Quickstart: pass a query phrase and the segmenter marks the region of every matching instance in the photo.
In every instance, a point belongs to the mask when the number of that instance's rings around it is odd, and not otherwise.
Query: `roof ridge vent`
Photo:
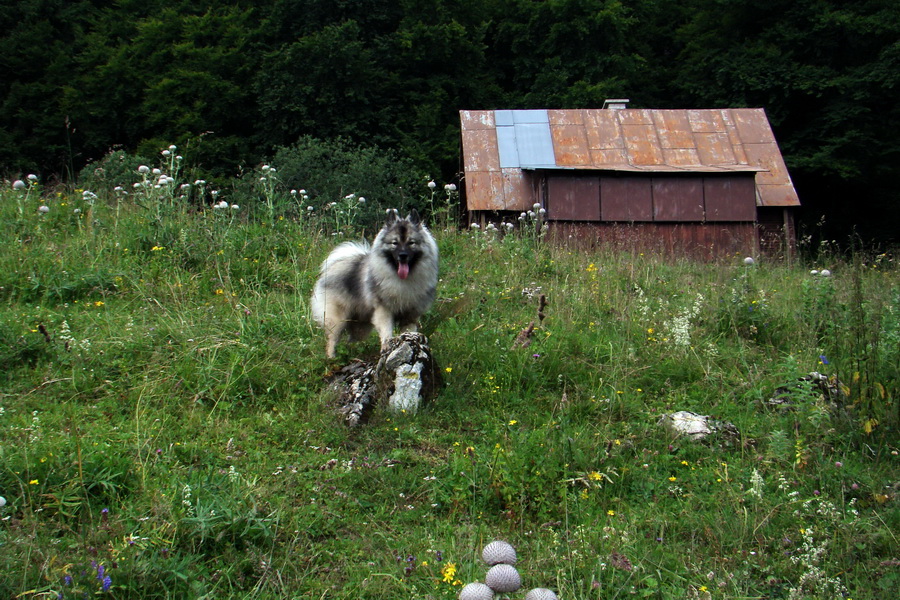
[[[605,99],[603,105],[602,109],[617,110],[626,109],[628,104],[631,101],[628,99]]]

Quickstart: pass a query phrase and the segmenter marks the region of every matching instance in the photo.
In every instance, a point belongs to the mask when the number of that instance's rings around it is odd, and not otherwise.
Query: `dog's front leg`
[[[382,351],[387,347],[388,343],[393,336],[394,321],[392,313],[383,307],[377,307],[372,316],[372,323],[379,335]]]

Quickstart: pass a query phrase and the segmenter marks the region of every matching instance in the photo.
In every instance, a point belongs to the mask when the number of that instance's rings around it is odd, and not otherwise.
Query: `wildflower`
[[[31,182],[37,182],[38,178],[35,174],[29,174],[27,177],[27,179]]]
[[[819,274],[823,277],[829,277],[831,274],[830,270],[826,269],[822,269]]]
[[[295,189],[291,189],[290,192],[290,193],[292,196],[296,196],[298,193],[299,192]]]
[[[592,471],[592,472],[588,474],[588,479],[592,480],[593,481],[598,481],[602,480],[602,476],[599,472],[595,471]]]
[[[171,151],[166,149],[161,152],[162,156],[168,157],[171,153]]]
[[[742,263],[748,266],[751,266],[755,264],[755,260],[751,257],[745,257]]]
[[[96,307],[100,307],[104,305],[105,303],[102,301],[98,301],[94,302],[94,304]]]
[[[518,422],[517,420],[513,419],[509,421],[509,425],[512,426],[516,425]]]
[[[820,364],[824,365],[828,365],[830,364],[826,356],[823,354],[824,355],[820,355],[819,358]]]
[[[358,202],[361,203],[365,203],[366,201],[365,197],[359,197]]]
[[[102,586],[101,588],[102,592],[108,592],[112,584],[112,581],[110,576],[107,575],[103,577],[102,582]]]
[[[41,205],[38,210],[40,213],[44,214],[49,213],[50,210],[48,206],[44,205]]]
[[[22,190],[26,189],[26,185],[24,181],[20,180],[15,180],[13,183],[13,189],[16,190]]]
[[[231,210],[235,211],[239,211],[240,210],[240,206],[236,204],[232,204],[231,206]]]
[[[427,183],[427,187],[432,190],[435,189],[437,184],[432,180]]]
[[[456,564],[451,562],[446,564],[441,570],[443,582],[450,584],[453,584],[456,572]]]
[[[810,275],[811,275],[815,276],[819,274],[819,271],[814,269],[810,271]]]
[[[674,476],[671,476],[667,479],[671,482],[674,482],[678,479]]]
[[[33,479],[29,481],[29,485],[37,485],[39,484],[39,480],[37,479]]]
[[[446,373],[451,373],[452,371],[452,367],[446,367],[445,370]]]

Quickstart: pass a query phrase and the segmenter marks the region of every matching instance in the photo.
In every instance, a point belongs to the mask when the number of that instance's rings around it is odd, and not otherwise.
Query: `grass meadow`
[[[308,299],[321,261],[338,240],[368,234],[352,217],[358,198],[336,198],[326,211],[304,209],[305,198],[263,182],[252,192],[213,195],[205,182],[159,181],[157,174],[137,172],[134,187],[103,190],[45,189],[37,179],[3,183],[0,205],[0,496],[0,598],[157,598],[452,599],[467,582],[484,581],[481,547],[496,538],[515,545],[524,586],[512,599],[535,587],[552,588],[562,599],[669,598],[841,598],[885,600],[900,597],[900,440],[897,435],[900,356],[900,277],[890,254],[816,252],[793,263],[731,255],[707,263],[617,248],[587,249],[546,244],[527,227],[457,230],[438,209],[432,226],[442,254],[439,300],[422,321],[444,378],[438,399],[416,415],[377,410],[368,425],[350,430],[341,421],[324,378],[338,366],[377,354],[377,338],[339,350],[338,361],[325,361],[323,337],[307,316]],[[734,424],[738,439],[674,440],[658,423],[663,414],[689,410]],[[830,377],[829,393],[801,377],[815,371]],[[515,340],[531,322],[535,329],[524,345]]]

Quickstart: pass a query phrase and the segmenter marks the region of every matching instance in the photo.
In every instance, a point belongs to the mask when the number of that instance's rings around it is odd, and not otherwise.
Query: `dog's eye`
[[[418,243],[414,240],[410,240],[408,243],[409,246],[414,246]]]

